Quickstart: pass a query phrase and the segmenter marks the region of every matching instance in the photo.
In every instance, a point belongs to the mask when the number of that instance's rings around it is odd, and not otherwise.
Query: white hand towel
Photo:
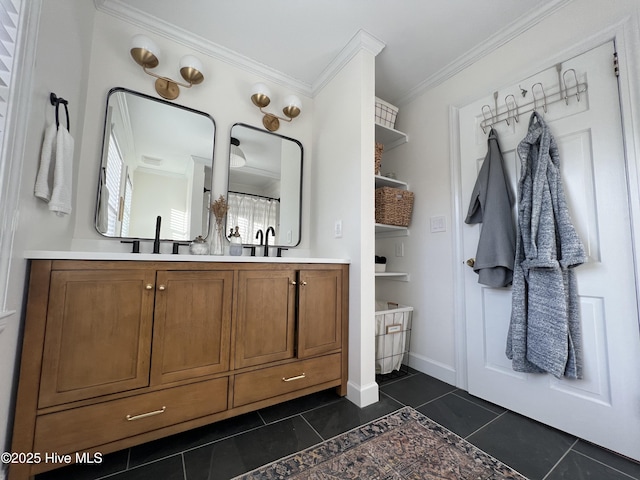
[[[51,199],[51,190],[50,185],[52,174],[52,168],[55,163],[57,127],[54,121],[46,128],[42,146],[40,165],[36,179],[34,192],[36,197],[40,198],[47,202]]]
[[[58,216],[63,216],[71,212],[73,163],[74,141],[68,130],[62,126],[57,132],[55,162],[53,182],[53,189],[49,203],[49,210],[55,211]]]

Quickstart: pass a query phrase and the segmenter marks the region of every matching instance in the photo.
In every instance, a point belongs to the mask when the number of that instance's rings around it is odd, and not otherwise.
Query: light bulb
[[[160,51],[157,45],[149,38],[143,35],[139,34],[132,37],[131,42],[131,55],[138,64],[146,68],[155,68],[159,62]]]
[[[253,85],[251,98],[253,103],[260,108],[263,108],[269,105],[271,93],[268,87],[263,83],[257,83]]]
[[[202,73],[203,67],[202,62],[194,56],[190,55],[186,55],[181,58],[180,63],[180,72],[183,78],[188,82],[192,84],[197,84],[201,83],[205,79]]]
[[[296,118],[300,113],[302,104],[300,98],[294,95],[287,95],[284,100],[284,106],[283,111],[286,116],[290,118]]]

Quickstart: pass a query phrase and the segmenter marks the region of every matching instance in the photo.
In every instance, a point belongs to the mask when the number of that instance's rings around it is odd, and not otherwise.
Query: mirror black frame
[[[302,230],[303,184],[304,162],[304,149],[302,143],[296,139],[247,124],[240,122],[232,125],[229,134],[229,146],[231,146],[231,138],[233,138],[233,129],[236,127],[243,127],[261,133],[274,136],[295,143],[300,149],[300,169],[298,195],[298,233],[297,243],[293,244],[270,244],[269,247],[278,247],[284,249],[296,247],[301,244]],[[229,148],[229,153],[227,165],[228,166],[227,185],[227,203],[229,200],[229,189],[231,169],[230,167],[231,157],[231,148]],[[225,217],[225,233],[235,226],[228,226],[228,213]],[[243,245],[249,247],[254,247],[259,244],[247,242],[243,237]]]
[[[205,191],[211,192],[213,188],[213,173],[215,149],[215,133],[217,129],[216,123],[212,116],[205,112],[171,102],[122,87],[114,87],[108,91],[106,98],[104,114],[103,134],[98,172],[97,186],[96,205],[94,217],[94,226],[97,232],[104,238],[120,240],[154,240],[154,237],[118,236],[109,236],[100,231],[98,224],[99,222],[99,208],[101,196],[102,185],[103,167],[105,160],[105,144],[108,140],[109,132],[107,124],[109,107],[109,100],[113,94],[120,92],[133,95],[144,99],[149,100],[172,107],[204,117],[212,122],[211,175],[211,181],[210,185],[205,185]],[[200,234],[207,237],[211,228],[211,219],[208,211],[202,212],[203,218],[206,213],[207,222],[206,230]],[[160,240],[168,242],[181,242],[193,239],[183,239],[161,238]],[[199,234],[192,232],[192,236]]]

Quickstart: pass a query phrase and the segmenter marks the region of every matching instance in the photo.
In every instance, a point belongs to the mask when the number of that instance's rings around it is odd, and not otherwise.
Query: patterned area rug
[[[302,451],[237,477],[236,480],[264,480],[281,479],[314,480],[327,479],[398,480],[527,480],[525,477],[410,407],[405,407],[400,410]]]

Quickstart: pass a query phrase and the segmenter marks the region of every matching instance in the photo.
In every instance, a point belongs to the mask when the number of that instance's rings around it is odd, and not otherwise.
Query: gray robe
[[[483,223],[479,238],[473,270],[479,275],[478,283],[494,287],[505,287],[512,283],[515,252],[515,231],[512,215],[512,196],[504,172],[503,160],[496,133],[492,128],[488,138],[488,150],[483,164],[481,168],[472,193],[468,213],[464,223],[470,224]]]
[[[522,168],[518,188],[519,196],[516,255],[512,294],[512,310],[507,342],[506,354],[512,361],[513,370],[521,372],[547,372],[559,377],[582,378],[582,351],[580,317],[575,273],[572,268],[587,261],[584,248],[572,224],[566,203],[560,175],[559,156],[557,145],[542,117],[535,111],[530,118],[528,133],[517,148]]]

